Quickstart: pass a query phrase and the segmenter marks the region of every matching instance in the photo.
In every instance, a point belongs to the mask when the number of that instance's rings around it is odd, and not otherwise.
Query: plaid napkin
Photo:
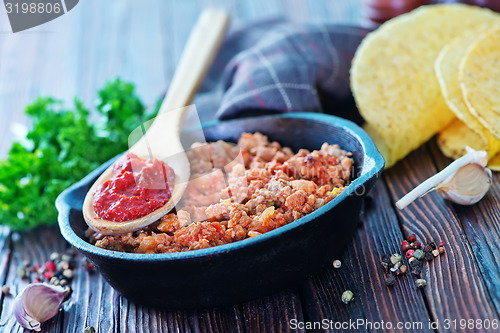
[[[361,119],[354,106],[349,86],[349,71],[352,58],[357,47],[368,31],[357,27],[326,25],[305,25],[295,24],[281,20],[266,20],[242,28],[234,32],[227,37],[195,100],[202,122],[216,118],[225,119],[267,113],[302,111],[312,111],[330,113],[361,123]]]

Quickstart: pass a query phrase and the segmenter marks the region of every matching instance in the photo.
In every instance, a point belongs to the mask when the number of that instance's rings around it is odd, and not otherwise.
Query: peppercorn
[[[341,298],[343,303],[348,304],[348,303],[353,301],[354,299],[354,293],[352,291],[348,290],[346,290],[342,295],[342,297]]]
[[[411,235],[407,237],[407,241],[410,243],[412,243],[416,241],[416,236],[415,234],[411,234]]]
[[[439,253],[442,254],[445,252],[445,248],[441,246],[441,247],[438,248]]]
[[[414,254],[413,252],[413,257],[414,257],[418,260],[419,260],[423,259],[425,255],[424,251],[423,251],[419,249],[417,250],[415,250]]]
[[[432,249],[433,250],[437,248],[436,244],[434,244],[436,243],[432,241],[429,243],[427,244],[430,245]]]
[[[94,327],[90,326],[89,326],[85,328],[83,332],[84,333],[94,333],[96,332]]]
[[[336,268],[340,268],[341,266],[341,261],[339,260],[335,260],[333,263],[333,267]]]
[[[416,258],[412,257],[408,259],[408,263],[411,265],[412,262],[416,260],[417,260],[418,263],[418,260]]]
[[[444,241],[442,241],[439,243],[439,247],[444,247],[445,244]]]
[[[438,252],[440,251],[436,249],[432,251],[432,255],[435,257],[437,257],[440,253]]]
[[[420,249],[421,247],[421,243],[417,241],[411,244],[414,244],[412,245],[413,249]]]
[[[426,252],[432,252],[433,248],[432,250],[432,247],[428,244],[424,246],[423,251]]]
[[[399,269],[401,273],[405,273],[407,270],[407,266],[406,265],[402,265]]]
[[[417,267],[420,266],[420,261],[418,260],[414,257],[413,258],[412,256],[413,260],[409,260],[409,264],[411,268]]]
[[[403,251],[407,251],[407,250],[411,249],[411,247],[409,243],[407,242],[409,241],[403,240],[401,246],[401,247]]]
[[[416,276],[420,276],[422,271],[422,268],[419,266],[415,267],[413,267],[411,271],[412,274]]]
[[[414,254],[415,251],[412,249],[411,249],[407,251],[406,254],[406,258],[411,259]]]
[[[25,268],[20,266],[20,267],[17,268],[17,275],[22,278],[24,278],[28,275],[26,275],[26,270]]]
[[[52,261],[48,261],[45,263],[45,267],[46,271],[52,271],[52,272],[56,270],[56,266],[54,262]]]
[[[425,279],[417,279],[416,282],[416,286],[419,288],[424,288],[426,285],[427,284]]]
[[[425,257],[423,258],[427,261],[432,261],[434,258],[433,254],[429,252],[425,252]]]
[[[52,252],[54,253],[51,253],[50,258],[51,261],[55,261],[59,259],[60,258],[60,254],[56,252]]]
[[[28,260],[24,260],[23,263],[24,267],[28,268],[30,265],[30,261]]]
[[[394,274],[388,273],[390,274],[386,274],[384,278],[384,283],[385,281],[386,286],[390,286],[395,284],[396,282],[396,278]]]
[[[3,285],[1,291],[2,289],[2,293],[5,295],[9,295],[10,294],[10,290],[9,286],[5,285]]]
[[[391,263],[395,265],[396,263],[401,262],[401,258],[402,259],[400,254],[395,253],[390,257]]]
[[[400,270],[399,269],[395,267],[391,267],[393,268],[390,268],[390,272],[395,273],[396,273]]]
[[[391,263],[390,258],[388,255],[384,255],[381,260],[381,264],[384,269],[384,270],[386,273],[389,269],[389,264]]]

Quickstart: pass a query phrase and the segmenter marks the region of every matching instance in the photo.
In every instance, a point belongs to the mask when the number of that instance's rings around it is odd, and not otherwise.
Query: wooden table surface
[[[133,304],[114,291],[99,274],[86,272],[80,260],[72,284],[73,294],[62,312],[42,326],[44,332],[82,332],[86,326],[94,326],[97,332],[137,332],[198,331],[251,332],[294,331],[295,322],[323,322],[334,325],[332,331],[389,332],[498,332],[500,329],[484,329],[485,320],[499,320],[500,306],[500,176],[496,173],[493,187],[478,205],[467,207],[446,203],[434,192],[401,211],[394,209],[394,202],[405,193],[449,163],[432,140],[385,173],[369,195],[366,214],[354,238],[341,257],[342,266],[338,269],[327,267],[321,274],[311,277],[301,285],[264,298],[219,309],[183,311],[167,311]],[[190,29],[202,8],[215,4],[229,9],[233,17],[233,28],[251,20],[271,16],[285,16],[295,21],[360,24],[359,0],[320,0],[182,1],[83,0],[67,14],[42,26],[16,34],[11,34],[4,9],[0,8],[0,155],[4,157],[13,139],[10,129],[13,123],[27,123],[22,109],[38,95],[51,95],[70,103],[74,96],[80,96],[86,105],[93,105],[97,91],[106,80],[117,76],[135,83],[139,94],[147,104],[153,104],[168,85]],[[15,293],[26,284],[16,276],[16,269],[25,259],[43,264],[52,251],[64,251],[68,246],[55,227],[42,227],[20,235],[0,226],[0,283],[9,285]],[[398,279],[396,285],[389,288],[385,286],[380,261],[381,255],[400,252],[401,239],[414,232],[420,240],[445,241],[446,253],[423,267],[423,275],[428,284],[424,290],[416,289],[414,279],[409,273]],[[13,298],[3,296],[1,300],[0,332],[21,332],[21,328],[11,316]],[[357,321],[364,320],[372,323],[373,327],[361,326],[356,330],[346,327],[334,330],[334,326]],[[341,303],[341,295],[347,288],[355,293],[355,301],[347,305]],[[397,322],[412,326],[412,329],[396,329]],[[439,328],[428,327],[430,322],[439,322]],[[460,329],[466,319],[468,328]],[[394,329],[387,327],[389,321]]]

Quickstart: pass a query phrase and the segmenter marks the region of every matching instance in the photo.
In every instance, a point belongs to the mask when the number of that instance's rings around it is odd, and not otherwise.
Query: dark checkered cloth
[[[336,114],[359,122],[359,115],[343,114],[352,112],[352,99],[349,87],[349,69],[354,52],[367,31],[359,28],[343,26],[313,25],[302,25],[276,20],[259,22],[242,28],[230,34],[226,39],[195,101],[202,122],[213,118],[224,119],[266,113],[302,111],[312,111]]]

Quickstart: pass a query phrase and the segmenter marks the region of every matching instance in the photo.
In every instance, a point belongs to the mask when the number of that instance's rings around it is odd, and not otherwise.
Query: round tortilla
[[[466,31],[486,24],[500,22],[500,15],[489,10],[478,7],[456,4],[424,6],[387,22],[375,31],[367,35],[356,52],[351,69],[351,86],[359,111],[369,125],[377,145],[385,147],[383,152],[388,168],[437,133],[451,122],[455,116],[442,96],[440,87],[434,71],[434,63],[443,47],[452,40]]]
[[[500,140],[500,28],[496,27],[494,30],[490,30],[484,33],[469,49],[462,60],[460,67],[459,77],[464,98],[467,105],[472,113],[477,116],[484,126],[490,130]]]
[[[439,134],[438,143],[444,154],[455,159],[461,157],[465,152],[465,147],[469,146],[477,150],[486,150],[490,159],[500,151],[500,142],[481,122],[469,109],[463,97],[459,79],[459,67],[464,56],[468,50],[478,39],[485,30],[485,28],[466,32],[464,35],[456,38],[444,47],[440,53],[435,63],[435,69],[442,93],[448,106],[455,114],[460,119],[455,121],[447,127]]]

